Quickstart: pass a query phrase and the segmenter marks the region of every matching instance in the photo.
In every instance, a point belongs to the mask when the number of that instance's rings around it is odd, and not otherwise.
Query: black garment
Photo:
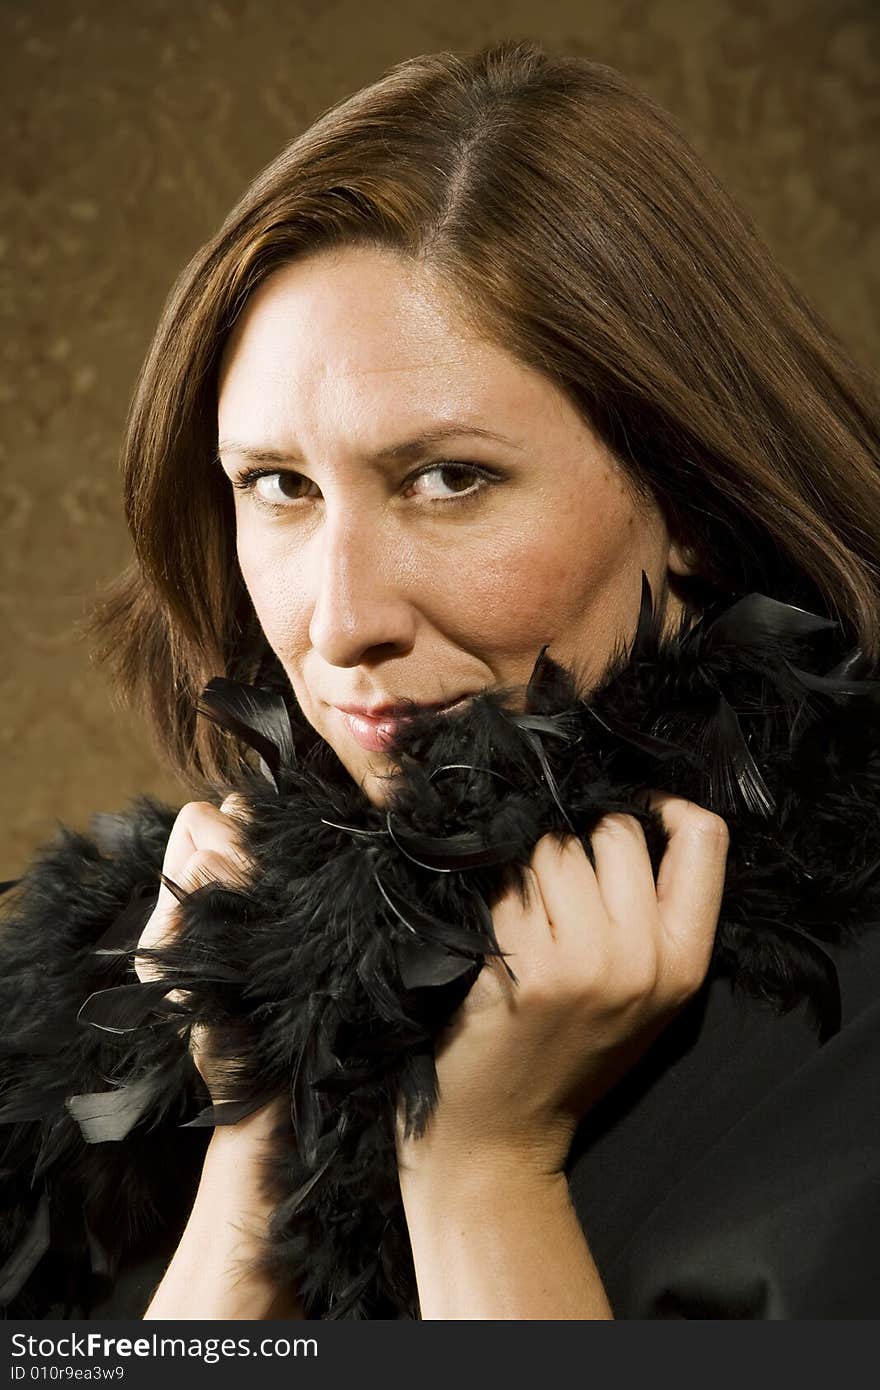
[[[819,1047],[813,1025],[802,1008],[780,1017],[771,1007],[717,980],[684,1012],[646,1058],[580,1126],[569,1167],[573,1199],[617,1318],[747,1318],[770,1319],[876,1318],[880,1313],[880,1280],[876,1273],[880,1212],[880,929],[855,946],[837,952],[845,1017],[840,1033]]]

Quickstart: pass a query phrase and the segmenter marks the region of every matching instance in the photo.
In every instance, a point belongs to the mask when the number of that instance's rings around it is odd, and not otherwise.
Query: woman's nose
[[[361,663],[373,649],[384,649],[384,656],[408,651],[414,641],[415,615],[403,585],[392,542],[361,519],[326,521],[313,540],[312,567],[309,579],[313,600],[309,631],[311,644],[331,666],[350,667]]]

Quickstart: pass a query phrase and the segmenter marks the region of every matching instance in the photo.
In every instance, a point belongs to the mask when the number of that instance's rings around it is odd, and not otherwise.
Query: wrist
[[[400,1127],[397,1139],[397,1158],[400,1183],[411,1189],[429,1189],[437,1182],[447,1191],[452,1186],[464,1192],[498,1182],[529,1187],[555,1189],[558,1178],[563,1180],[574,1129],[568,1117],[560,1115],[555,1121],[546,1120],[539,1134],[493,1136],[474,1125],[469,1132],[452,1135],[436,1112],[431,1116],[423,1136],[404,1138]]]
[[[213,1130],[206,1152],[206,1163],[217,1164],[227,1162],[232,1165],[256,1159],[267,1151],[273,1136],[287,1113],[285,1098],[277,1098],[232,1125],[217,1125]]]
[[[453,1205],[463,1210],[493,1204],[497,1193],[503,1193],[505,1202],[517,1199],[542,1201],[545,1195],[553,1201],[569,1191],[563,1165],[548,1164],[543,1153],[520,1150],[489,1150],[483,1147],[462,1145],[450,1157],[434,1153],[429,1157],[414,1158],[408,1152],[399,1157],[398,1170],[401,1195],[405,1205],[431,1206],[435,1201],[440,1209]]]
[[[216,1128],[209,1142],[195,1201],[175,1256],[145,1316],[152,1318],[204,1317],[265,1319],[275,1317],[304,1317],[295,1290],[279,1288],[264,1263],[273,1202],[263,1180],[266,1143],[280,1117],[265,1107],[235,1125]]]

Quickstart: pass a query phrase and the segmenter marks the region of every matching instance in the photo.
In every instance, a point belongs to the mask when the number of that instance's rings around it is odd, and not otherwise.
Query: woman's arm
[[[613,1314],[575,1212],[564,1173],[541,1180],[505,1168],[477,1168],[473,1173],[401,1175],[401,1189],[412,1246],[423,1320],[611,1320]]]
[[[655,881],[643,831],[634,816],[606,815],[591,835],[592,865],[577,839],[542,838],[532,857],[527,901],[511,890],[492,911],[496,937],[518,979],[514,985],[496,959],[487,961],[437,1049],[438,1102],[421,1137],[405,1133],[403,1113],[398,1122],[398,1170],[413,1252],[423,1319],[609,1319],[613,1314],[569,1196],[565,1165],[578,1121],[634,1063],[702,982],[709,962],[723,889],[728,836],[724,821],[691,803],[659,793],[652,796],[670,837]]]
[[[179,1245],[147,1309],[143,1320],[224,1319],[302,1319],[305,1315],[295,1290],[280,1289],[258,1268],[258,1258],[272,1207],[260,1185],[261,1148],[276,1122],[275,1106],[267,1106],[233,1126],[217,1128],[208,1146],[202,1176],[193,1208]]]

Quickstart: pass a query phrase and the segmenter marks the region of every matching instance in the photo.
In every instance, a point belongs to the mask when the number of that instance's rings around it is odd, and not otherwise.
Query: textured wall
[[[3,277],[0,393],[7,423],[0,438],[0,736],[2,743],[0,877],[14,876],[57,819],[84,826],[91,810],[117,808],[140,789],[180,802],[183,791],[156,763],[139,722],[119,713],[74,628],[104,580],[122,566],[129,550],[118,497],[116,456],[129,396],[163,300],[176,273],[262,165],[329,104],[370,81],[401,58],[439,49],[467,50],[502,36],[528,37],[620,67],[678,116],[699,151],[752,213],[783,264],[859,355],[876,362],[879,335],[880,169],[877,158],[880,59],[879,0],[482,0],[382,4],[375,0],[124,0],[3,0],[0,11],[0,67],[4,100],[0,264]]]

